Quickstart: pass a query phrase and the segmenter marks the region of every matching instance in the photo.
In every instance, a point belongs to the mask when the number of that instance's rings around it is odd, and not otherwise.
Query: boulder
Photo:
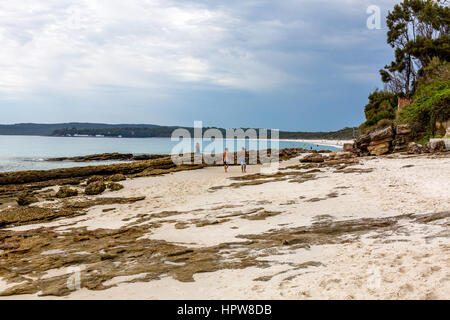
[[[410,142],[408,145],[407,149],[407,153],[410,154],[420,154],[424,152],[424,148],[423,146],[419,144],[414,142]]]
[[[85,194],[88,195],[96,195],[100,194],[104,191],[106,190],[106,186],[104,182],[102,181],[96,181],[87,185],[85,189]]]
[[[38,198],[34,195],[31,193],[25,192],[18,195],[17,202],[19,206],[25,206],[29,205],[33,203],[39,202]]]
[[[67,187],[61,187],[57,193],[56,192],[56,197],[59,198],[64,198],[73,197],[78,195],[78,191],[76,189],[72,189]]]
[[[317,163],[324,162],[324,158],[323,158],[322,154],[316,153],[311,153],[313,154],[308,154],[301,159],[300,158],[300,162],[305,163]]]
[[[424,152],[436,153],[437,152],[442,152],[446,150],[446,146],[444,142],[445,141],[439,140],[435,141],[431,141],[426,143],[424,147]]]
[[[125,187],[121,184],[114,182],[110,183],[108,183],[107,187],[112,191],[118,191],[124,188]]]

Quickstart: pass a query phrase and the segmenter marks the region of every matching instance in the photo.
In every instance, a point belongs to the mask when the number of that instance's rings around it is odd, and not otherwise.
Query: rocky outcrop
[[[391,143],[394,139],[394,131],[392,125],[384,128],[374,131],[369,134],[370,141],[367,149],[370,155],[380,155],[388,153],[391,149]]]
[[[412,140],[411,134],[411,130],[407,124],[402,124],[395,126],[388,126],[360,136],[355,142],[351,149],[348,145],[346,150],[347,150],[355,154],[362,155],[381,155],[392,152],[400,152],[407,151],[408,145]]]
[[[93,182],[87,185],[85,189],[85,194],[88,195],[96,195],[100,194],[106,190],[106,186],[104,182],[102,181],[95,181],[97,182]]]
[[[408,146],[409,143],[412,142],[411,131],[410,126],[406,124],[396,125],[396,132],[395,138],[392,143],[393,151],[396,152],[403,152],[407,150]]]
[[[68,157],[50,158],[45,161],[52,161],[56,162],[63,161],[81,162],[102,161],[127,161],[132,160],[136,161],[145,160],[151,160],[158,159],[166,157],[166,155],[135,155],[131,154],[111,153],[104,153],[100,154],[96,154],[81,156],[72,157]]]
[[[446,150],[446,146],[444,142],[445,141],[439,140],[435,141],[432,141],[428,142],[423,146],[417,143],[413,142],[408,143],[407,152],[409,154],[413,154],[432,153],[436,153],[443,152]]]

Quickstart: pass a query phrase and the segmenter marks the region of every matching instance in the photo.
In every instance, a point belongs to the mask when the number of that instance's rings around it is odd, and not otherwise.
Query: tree
[[[419,71],[428,65],[433,57],[438,57],[444,61],[448,61],[450,56],[450,9],[447,4],[447,1],[437,0],[404,0],[402,3],[395,5],[393,11],[388,14],[386,21],[388,29],[387,36],[387,42],[391,47],[395,49],[395,60],[390,65],[386,65],[384,69],[380,70],[380,74],[383,82],[385,83],[386,89],[401,96],[406,96],[410,97],[414,92]]]
[[[382,122],[380,121],[387,120],[394,120],[396,112],[397,106],[397,96],[391,92],[375,90],[374,92],[369,95],[369,103],[366,105],[364,110],[366,118],[366,122],[361,125],[360,129],[364,132],[368,130],[373,129],[379,124],[385,124],[386,121]]]

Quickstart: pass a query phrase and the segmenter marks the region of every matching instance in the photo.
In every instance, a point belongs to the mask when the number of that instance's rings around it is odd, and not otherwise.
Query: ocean
[[[36,136],[0,136],[0,172],[30,170],[43,170],[68,167],[115,163],[120,161],[112,161],[77,163],[68,161],[60,162],[49,162],[44,159],[59,157],[68,157],[115,152],[119,153],[146,154],[171,154],[176,146],[180,146],[180,142],[173,141],[169,138],[117,138],[85,137],[58,137]],[[214,141],[203,141],[203,150],[222,152],[226,145],[230,151],[239,150],[245,144],[247,150],[262,149],[270,148],[270,141],[240,140],[226,140],[218,139]],[[295,141],[287,141],[279,140],[279,148],[302,148],[318,150],[328,149],[336,152],[339,148]],[[184,150],[193,150],[193,141],[183,141]]]

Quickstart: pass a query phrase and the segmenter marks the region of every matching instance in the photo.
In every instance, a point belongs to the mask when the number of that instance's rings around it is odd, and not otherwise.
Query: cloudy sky
[[[0,0],[0,123],[35,122],[43,123],[77,121],[116,123],[149,123],[167,125],[193,125],[193,120],[202,120],[205,125],[228,127],[261,127],[294,130],[332,130],[359,124],[364,120],[363,109],[370,91],[382,86],[377,71],[392,59],[392,51],[385,41],[386,28],[384,20],[386,14],[399,0],[202,0],[195,1],[147,0],[26,0],[16,1]],[[376,5],[381,8],[382,24],[380,30],[369,30],[366,25],[368,5]]]

